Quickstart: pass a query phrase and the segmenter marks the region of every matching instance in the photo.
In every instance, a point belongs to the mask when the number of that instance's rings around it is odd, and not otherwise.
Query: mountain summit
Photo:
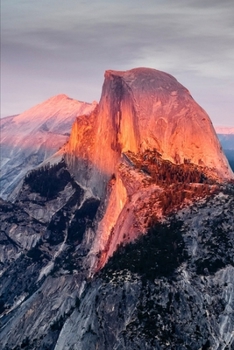
[[[233,178],[233,173],[223,152],[211,122],[207,114],[193,99],[188,90],[169,74],[157,70],[146,68],[138,68],[127,71],[106,70],[100,103],[90,116],[79,116],[73,125],[71,134],[65,153],[65,160],[69,170],[81,186],[91,191],[92,195],[102,200],[105,206],[102,220],[99,222],[94,244],[90,254],[96,256],[100,251],[104,252],[100,260],[102,265],[115,250],[117,246],[128,239],[130,241],[146,230],[151,212],[152,216],[161,216],[160,209],[151,198],[159,196],[159,191],[155,184],[145,185],[147,181],[147,175],[158,176],[163,167],[183,166],[194,167],[206,176],[222,182]],[[147,159],[154,163],[153,170],[149,170],[148,165],[142,166]],[[179,173],[181,169],[167,168],[167,172]],[[141,173],[134,171],[136,164],[140,164]],[[144,204],[149,210],[143,213],[140,208]],[[164,196],[170,197],[168,193]]]
[[[106,71],[100,103],[96,107],[74,101],[61,94],[31,111],[17,117],[6,119],[4,125],[5,164],[19,167],[21,175],[32,165],[35,154],[44,160],[53,148],[53,142],[62,135],[68,142],[59,152],[61,160],[56,164],[42,164],[27,174],[13,204],[0,199],[0,217],[1,221],[0,244],[0,349],[5,350],[13,349],[56,350],[105,350],[222,349],[233,348],[234,311],[234,230],[234,191],[233,176],[208,116],[192,98],[187,90],[170,75],[152,69],[138,68],[126,72]],[[75,121],[69,138],[69,122],[66,127],[66,116],[73,116]]]
[[[71,127],[77,115],[82,114],[88,114],[94,109],[95,105],[75,100],[70,98],[64,94],[60,94],[45,101],[16,116],[3,118],[1,121],[1,139],[0,143],[1,147],[1,190],[0,195],[5,199],[14,199],[16,194],[13,193],[27,172],[44,161],[56,152],[62,147],[67,140],[70,134]]]
[[[100,102],[98,108],[89,119],[79,118],[73,126],[72,132],[69,142],[67,160],[76,175],[78,180],[86,186],[91,187],[95,194],[101,196],[105,187],[105,183],[115,171],[123,153],[129,151],[136,153],[155,148],[164,158],[177,164],[188,162],[199,165],[210,170],[219,180],[226,180],[234,177],[223,153],[211,122],[207,114],[193,99],[188,90],[179,83],[175,78],[168,74],[154,69],[144,68],[137,68],[127,71],[117,71],[109,70],[105,72],[105,78]]]

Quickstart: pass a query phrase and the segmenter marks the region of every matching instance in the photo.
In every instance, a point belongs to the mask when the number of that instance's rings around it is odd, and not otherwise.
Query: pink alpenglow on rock
[[[137,155],[142,154],[147,150],[156,150],[162,155],[162,159],[178,164],[191,163],[199,166],[205,174],[221,182],[232,179],[233,175],[210,120],[206,113],[193,99],[188,90],[169,74],[152,69],[144,68],[137,68],[125,72],[109,70],[105,72],[105,77],[100,102],[90,116],[79,116],[73,126],[65,157],[68,166],[78,182],[102,200],[104,204],[103,219],[99,222],[95,240],[90,253],[90,257],[96,265],[95,255],[101,252],[98,268],[104,265],[109,256],[113,254],[118,244],[132,240],[144,232],[147,226],[147,208],[151,208],[157,216],[161,217],[161,209],[157,199],[163,190],[154,184],[145,186],[144,181],[145,177],[132,170],[127,160],[126,152],[130,151]]]
[[[0,144],[1,148],[1,189],[0,196],[5,199],[13,199],[14,195],[13,193],[27,172],[47,159],[61,148],[67,141],[70,135],[71,127],[78,114],[89,114],[95,107],[97,103],[91,104],[78,101],[63,94],[60,94],[45,101],[16,116],[4,118],[2,119],[0,128],[1,136]]]
[[[208,169],[221,181],[233,178],[233,174],[224,155],[210,119],[206,113],[194,100],[187,89],[183,86],[171,75],[154,69],[144,68],[137,68],[125,72],[109,70],[105,72],[105,76],[100,103],[90,117],[79,117],[73,126],[67,153],[67,161],[80,182],[87,187],[91,188],[96,195],[102,196],[107,182],[116,169],[124,152],[131,151],[135,153],[142,152],[148,149],[155,149],[162,154],[162,158],[178,164],[188,161]]]

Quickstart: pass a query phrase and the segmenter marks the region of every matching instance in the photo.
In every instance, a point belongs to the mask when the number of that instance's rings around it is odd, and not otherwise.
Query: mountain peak
[[[99,268],[113,252],[118,244],[125,240],[124,236],[128,234],[131,241],[144,232],[145,220],[140,207],[143,201],[146,209],[146,221],[151,210],[160,216],[156,202],[151,201],[151,196],[158,196],[160,191],[156,185],[152,184],[147,185],[147,175],[135,171],[134,160],[136,164],[140,164],[140,169],[145,169],[143,164],[149,152],[152,156],[152,162],[161,162],[168,168],[169,164],[174,164],[178,171],[188,165],[200,172],[204,176],[221,182],[232,179],[234,175],[223,152],[211,122],[207,114],[193,99],[186,88],[173,77],[167,74],[156,70],[144,68],[138,68],[126,72],[110,70],[106,72],[100,102],[98,106],[88,118],[84,116],[77,118],[73,126],[66,153],[65,160],[70,171],[81,186],[103,201],[105,208],[105,214],[99,223],[93,248],[93,252],[102,252]],[[153,172],[156,177],[161,175],[156,167]],[[176,190],[180,190],[183,179]],[[158,161],[156,154],[161,155]]]
[[[28,174],[14,204],[0,200],[2,229],[0,258],[1,280],[0,315],[1,319],[0,346],[3,350],[16,349],[126,349],[225,349],[233,346],[233,273],[234,235],[233,231],[234,193],[233,184],[217,184],[233,177],[208,116],[176,79],[165,73],[147,68],[138,68],[126,72],[106,71],[100,104],[86,105],[62,95],[56,96],[17,117],[12,117],[3,123],[1,147],[6,172],[3,180],[9,183],[12,175],[17,179],[40,163],[40,167]],[[52,166],[41,162],[56,148],[68,139],[72,121],[74,121],[69,141],[56,156],[66,152],[62,161]],[[91,108],[91,114],[86,113]]]
[[[117,77],[121,78],[124,82],[132,88],[133,86],[135,89],[139,88],[142,94],[143,91],[147,92],[149,90],[152,94],[152,90],[161,88],[165,89],[169,91],[179,90],[185,92],[189,91],[177,81],[175,77],[165,72],[150,68],[142,67],[138,67],[140,68],[135,68],[130,70],[124,71],[107,70],[105,73],[105,78],[111,78]]]
[[[59,101],[67,99],[71,99],[70,100],[72,99],[65,94],[60,94],[53,96],[47,100],[52,102],[55,101],[53,102],[58,101]]]
[[[101,98],[98,108],[87,122],[80,118],[73,129],[68,150],[68,158],[75,167],[80,167],[84,170],[79,173],[78,178],[86,186],[91,186],[92,190],[99,196],[103,193],[106,182],[116,170],[121,158],[121,154],[130,151],[137,153],[141,153],[149,149],[155,149],[161,154],[162,158],[177,164],[181,164],[188,161],[211,171],[213,175],[222,181],[232,178],[233,174],[223,153],[212,124],[207,114],[193,99],[187,89],[172,76],[166,73],[150,68],[137,68],[126,71],[106,70]],[[76,158],[76,163],[72,159],[74,154]]]
[[[94,109],[95,104],[82,102],[69,98],[66,94],[61,94],[52,97],[45,101],[16,116],[3,119],[1,125],[1,139],[0,144],[2,153],[1,172],[1,191],[0,193],[3,198],[7,198],[17,186],[28,170],[47,160],[50,156],[59,150],[69,138],[72,125],[77,116],[81,114],[88,114]]]

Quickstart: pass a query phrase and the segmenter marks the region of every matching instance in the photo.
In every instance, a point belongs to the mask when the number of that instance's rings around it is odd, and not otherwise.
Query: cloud
[[[37,79],[38,84],[43,84],[43,78],[47,85],[46,93],[50,91],[57,91],[58,86],[65,89],[64,93],[75,95],[87,100],[96,99],[95,94],[99,96],[105,69],[128,69],[137,66],[148,66],[167,71],[183,81],[192,83],[189,89],[197,92],[200,88],[202,96],[201,80],[212,89],[214,83],[220,86],[232,86],[234,78],[234,5],[233,0],[205,0],[173,0],[135,0],[112,2],[106,0],[96,1],[55,0],[35,2],[14,0],[10,2],[6,0],[2,3],[4,21],[2,25],[2,58],[4,66],[3,79],[3,86],[9,93],[5,92],[5,96],[12,94],[14,87],[18,87],[23,75],[28,85]],[[38,94],[38,90],[31,89],[31,93]],[[215,95],[218,89],[213,89]]]

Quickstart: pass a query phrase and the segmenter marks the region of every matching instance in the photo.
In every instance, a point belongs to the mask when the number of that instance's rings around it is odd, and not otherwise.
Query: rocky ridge
[[[5,253],[1,254],[0,299],[0,347],[5,350],[14,349],[118,349],[224,349],[233,346],[233,249],[233,194],[232,173],[222,152],[209,120],[205,119],[210,133],[207,146],[203,153],[204,162],[192,158],[196,148],[180,135],[180,142],[174,134],[173,127],[184,126],[190,112],[196,110],[192,115],[191,124],[201,129],[205,112],[195,104],[187,90],[172,77],[164,73],[147,69],[137,69],[126,72],[107,71],[100,103],[91,115],[77,117],[62,161],[52,166],[44,165],[28,174],[14,204],[1,201],[1,218],[4,223],[1,243]],[[156,120],[162,113],[168,120],[168,127],[154,138],[151,134]],[[175,142],[175,148],[166,146],[172,136]],[[209,150],[213,152],[211,161]]]
[[[233,283],[234,263],[233,228],[234,192],[233,185],[224,185],[218,192],[181,209],[161,223],[155,222],[147,234],[128,244],[120,247],[104,267],[90,279],[87,255],[95,238],[95,229],[101,209],[95,199],[83,200],[84,193],[82,189],[77,187],[75,195],[53,216],[51,221],[44,225],[37,223],[37,227],[40,238],[30,246],[21,247],[25,239],[22,234],[18,254],[12,259],[12,255],[1,264],[5,267],[0,278],[1,306],[1,320],[0,343],[2,349],[53,349],[133,349],[219,349],[231,348],[233,341],[234,322],[233,317]],[[19,210],[24,213],[23,202],[16,204],[1,204],[11,206],[11,219],[5,217],[5,227],[10,233],[13,224],[19,216]],[[16,223],[19,232],[25,224],[22,219]],[[16,238],[13,231],[11,245]]]
[[[120,242],[118,228],[124,225],[127,231],[131,230],[130,239],[133,239],[146,228],[134,222],[135,216],[127,215],[126,211],[131,197],[132,203],[140,199],[140,186],[130,194],[122,175],[122,164],[129,164],[129,160],[126,156],[127,152],[142,156],[148,150],[157,150],[163,160],[179,165],[184,164],[191,164],[201,167],[203,173],[210,177],[222,182],[233,178],[233,173],[223,152],[211,122],[207,114],[193,99],[187,89],[169,74],[152,69],[144,68],[138,68],[126,72],[118,71],[106,71],[100,102],[94,112],[88,117],[78,117],[73,125],[71,136],[65,150],[65,160],[70,171],[80,185],[91,190],[94,196],[98,197],[104,202],[106,207],[104,217],[100,222],[97,230],[96,241],[90,254],[90,258],[95,266],[95,256],[100,251],[109,251],[108,256],[112,254]],[[148,188],[149,194],[143,185],[142,190],[146,197],[152,195],[157,189]],[[106,196],[108,183],[112,183],[110,190]],[[110,241],[115,242],[110,250]],[[122,224],[119,223],[122,214]],[[128,218],[131,218],[128,225]]]
[[[69,137],[72,125],[77,115],[84,114],[89,114],[95,108],[96,103],[90,104],[72,99],[65,95],[57,95],[38,105],[16,116],[3,118],[1,121],[1,139],[0,143],[1,149],[1,177],[0,181],[1,189],[0,196],[4,199],[14,200],[22,184],[22,180],[28,171],[34,168],[49,158],[65,144]],[[62,158],[60,153],[56,158],[57,162]]]
[[[233,311],[233,258],[231,252],[233,248],[233,218],[230,213],[233,209],[233,193],[230,198],[226,193],[222,193],[210,200],[201,202],[191,208],[178,212],[176,218],[172,218],[164,225],[155,226],[149,234],[130,246],[122,247],[110,260],[104,269],[87,289],[83,296],[79,307],[65,323],[58,340],[55,349],[94,349],[98,348],[107,349],[232,349],[234,344],[233,331],[234,326]],[[222,214],[217,217],[222,209]]]
[[[218,140],[210,119],[203,109],[194,101],[187,89],[180,84],[176,79],[168,74],[153,69],[143,68],[138,68],[126,72],[112,71],[106,71],[100,103],[90,118],[78,118],[73,127],[66,152],[66,162],[77,179],[82,184],[92,189],[96,195],[102,196],[105,187],[105,183],[116,170],[121,158],[121,154],[130,151],[138,153],[154,148],[161,154],[163,159],[167,159],[176,164],[180,164],[186,161],[211,169],[214,175],[223,180],[233,178],[233,175],[223,154]]]

